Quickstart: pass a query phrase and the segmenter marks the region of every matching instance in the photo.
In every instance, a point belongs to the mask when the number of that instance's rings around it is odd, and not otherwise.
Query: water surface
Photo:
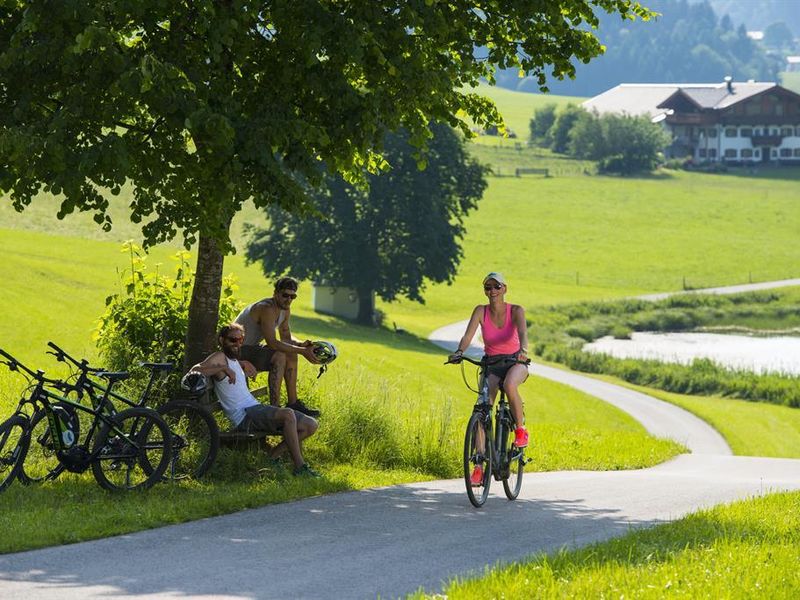
[[[800,337],[783,336],[765,337],[708,333],[661,333],[635,332],[630,340],[618,339],[608,336],[586,345],[582,348],[587,351],[604,353],[619,358],[653,359],[662,361],[686,364],[697,358],[708,358],[725,367],[748,370],[761,373],[774,372],[800,375]]]

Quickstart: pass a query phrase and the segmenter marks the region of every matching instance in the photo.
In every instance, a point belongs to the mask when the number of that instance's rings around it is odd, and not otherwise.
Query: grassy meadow
[[[491,569],[482,577],[454,581],[444,589],[444,594],[427,597],[459,600],[493,598],[628,598],[657,599],[668,597],[743,599],[757,597],[781,599],[797,598],[800,593],[800,578],[797,573],[797,565],[800,560],[800,493],[795,492],[759,497],[699,512],[673,522],[648,529],[635,530],[623,537],[583,548],[535,557],[528,561]]]
[[[303,285],[293,321],[295,335],[334,340],[342,355],[323,378],[316,380],[311,369],[303,369],[302,396],[324,410],[320,432],[306,446],[308,460],[325,474],[320,481],[296,482],[285,469],[274,470],[260,452],[224,451],[210,477],[198,482],[158,486],[147,492],[120,497],[107,495],[88,475],[65,474],[58,480],[36,488],[13,485],[0,496],[0,527],[7,533],[0,542],[0,553],[112,535],[317,494],[426,479],[459,476],[462,429],[475,398],[463,386],[458,368],[443,366],[444,353],[413,335],[364,328],[313,313],[309,305],[309,288]],[[61,374],[58,363],[44,354],[46,341],[51,338],[72,353],[97,358],[90,335],[107,295],[118,290],[117,270],[126,267],[127,257],[119,243],[29,231],[0,229],[0,246],[6,257],[0,273],[7,285],[0,289],[2,347],[33,367]],[[598,400],[551,382],[535,379],[526,386],[527,410],[533,441],[531,470],[635,468],[655,464],[684,450],[672,442],[652,439],[632,418]],[[255,266],[245,266],[237,255],[227,260],[225,273],[235,272],[239,279],[238,298],[263,297],[268,285]],[[0,411],[10,415],[24,381],[4,368],[0,373]],[[160,269],[172,270],[175,247],[164,247],[154,250],[148,264],[162,263]],[[49,527],[36,526],[46,517]]]
[[[443,366],[443,353],[423,339],[435,327],[466,318],[474,305],[484,301],[480,283],[487,270],[503,270],[509,279],[509,300],[526,306],[679,289],[685,276],[695,287],[796,276],[800,249],[793,243],[800,219],[795,209],[797,172],[787,169],[773,177],[761,172],[758,177],[665,172],[651,177],[629,179],[593,176],[587,165],[515,146],[493,147],[482,137],[472,150],[502,171],[521,161],[554,169],[554,178],[493,177],[480,209],[468,218],[463,262],[453,285],[429,285],[424,306],[409,302],[381,303],[388,319],[411,334],[361,328],[311,311],[309,284],[302,285],[293,318],[295,335],[334,340],[342,356],[319,381],[309,369],[301,369],[303,395],[324,410],[320,432],[307,446],[309,460],[324,472],[323,480],[302,483],[267,467],[262,454],[226,453],[208,480],[156,488],[121,498],[108,496],[87,476],[70,475],[38,489],[14,485],[0,496],[0,527],[7,532],[0,552],[116,534],[314,494],[424,479],[459,476],[461,429],[475,397],[463,387],[457,368]],[[72,215],[60,222],[52,218],[58,200],[42,197],[21,215],[0,202],[0,249],[3,253],[0,329],[1,346],[27,363],[58,372],[43,350],[50,338],[74,353],[96,358],[90,335],[107,295],[119,290],[117,271],[127,265],[120,241],[138,236],[135,227],[125,220],[125,192],[112,205],[116,228],[108,235],[98,231],[88,215]],[[635,468],[655,464],[683,450],[674,443],[653,439],[630,417],[602,402],[554,383],[534,378],[525,385],[526,411],[533,437],[531,470]],[[256,266],[244,264],[241,253],[227,258],[225,272],[238,276],[237,296],[245,302],[270,294],[270,286]],[[21,381],[0,370],[0,409],[7,415],[15,404]],[[498,101],[518,103],[514,119],[526,120],[532,112],[527,95],[497,89]],[[264,217],[248,206],[234,223],[233,240],[242,251],[242,223],[257,223]],[[175,245],[154,248],[150,262],[170,271]],[[41,532],[33,523],[46,516],[51,526]],[[552,101],[537,95],[535,102]]]

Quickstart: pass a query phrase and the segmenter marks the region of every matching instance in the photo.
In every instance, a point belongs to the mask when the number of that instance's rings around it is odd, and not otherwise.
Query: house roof
[[[691,84],[621,84],[599,95],[584,102],[581,106],[590,111],[595,110],[600,113],[621,113],[633,115],[648,115],[654,120],[659,120],[671,111],[668,101],[681,96],[687,99],[701,109],[720,110],[777,86],[774,82],[731,82],[733,93],[728,90],[727,83]]]

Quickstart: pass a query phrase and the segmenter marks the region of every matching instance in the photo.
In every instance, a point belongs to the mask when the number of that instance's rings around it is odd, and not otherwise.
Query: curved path
[[[800,460],[735,457],[717,433],[687,412],[629,390],[572,373],[534,365],[536,375],[557,379],[604,399],[634,415],[652,433],[677,439],[694,452],[646,470],[603,472],[572,471],[528,474],[517,502],[508,502],[495,491],[482,511],[471,509],[460,480],[436,481],[330,495],[96,541],[0,556],[0,597],[73,599],[121,597],[152,598],[354,598],[397,597],[422,587],[435,592],[451,577],[482,573],[485,567],[499,561],[516,561],[537,552],[582,545],[626,533],[631,527],[655,525],[711,505],[779,490],[800,489]],[[464,330],[455,325],[450,333],[437,331],[434,342],[453,345]],[[506,534],[513,521],[514,535]]]

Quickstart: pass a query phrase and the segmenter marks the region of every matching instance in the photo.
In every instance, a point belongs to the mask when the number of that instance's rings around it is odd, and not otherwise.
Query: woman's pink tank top
[[[484,353],[489,356],[501,354],[513,354],[519,351],[520,347],[519,335],[511,317],[512,305],[507,303],[506,308],[505,322],[502,328],[498,328],[492,323],[488,305],[484,307],[484,312],[483,319],[481,323],[481,330],[484,343]]]

